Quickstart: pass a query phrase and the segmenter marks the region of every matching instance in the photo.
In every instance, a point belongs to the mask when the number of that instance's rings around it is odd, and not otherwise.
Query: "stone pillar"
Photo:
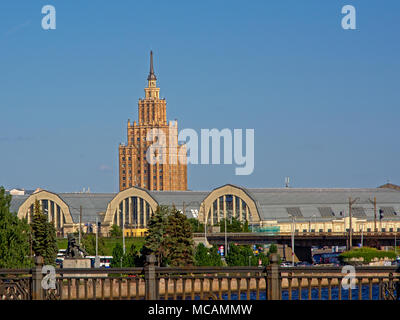
[[[32,270],[32,286],[31,291],[32,289],[32,300],[43,300],[43,291],[41,282],[42,282],[43,277],[42,270],[44,262],[43,257],[39,256],[35,256],[35,266]]]
[[[272,253],[270,259],[270,264],[266,267],[267,273],[267,300],[281,300],[281,285],[280,278],[279,274],[280,274],[278,261],[278,257],[276,253]]]
[[[156,257],[153,255],[150,255],[146,256],[146,265],[144,269],[145,277],[145,299],[148,300],[157,300],[158,296],[157,287],[157,279],[155,269]]]

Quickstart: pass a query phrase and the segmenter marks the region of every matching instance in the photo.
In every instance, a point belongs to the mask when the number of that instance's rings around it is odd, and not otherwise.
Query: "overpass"
[[[311,261],[311,246],[348,246],[349,237],[349,233],[319,233],[315,233],[305,232],[307,233],[296,232],[294,236],[295,252],[299,259],[305,261]],[[259,232],[255,233],[226,233],[227,242],[238,244],[267,244],[271,243],[280,244],[286,246],[291,246],[292,237],[292,233],[266,233]],[[352,244],[355,246],[362,241],[364,246],[374,247],[389,246],[394,246],[400,237],[400,232],[354,232],[352,235]],[[198,240],[202,238],[207,240],[210,244],[225,245],[225,233],[219,233],[195,233],[194,237]]]

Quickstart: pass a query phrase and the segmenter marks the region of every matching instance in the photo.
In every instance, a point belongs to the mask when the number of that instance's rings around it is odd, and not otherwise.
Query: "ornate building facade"
[[[166,102],[165,98],[161,99],[159,93],[161,92],[156,83],[157,79],[154,72],[153,61],[153,53],[150,51],[150,72],[147,79],[148,85],[145,89],[145,99],[139,99],[138,106],[138,122],[134,121],[132,124],[128,119],[127,132],[128,143],[119,146],[119,186],[121,191],[134,186],[152,190],[162,191],[167,190],[176,190],[180,191],[187,190],[187,165],[186,161],[187,157],[186,145],[178,145],[178,130],[177,121],[173,121],[167,122],[166,111]],[[149,149],[152,145],[156,142],[158,144],[156,149]],[[153,156],[154,161],[147,161]],[[150,158],[147,155],[151,151]]]

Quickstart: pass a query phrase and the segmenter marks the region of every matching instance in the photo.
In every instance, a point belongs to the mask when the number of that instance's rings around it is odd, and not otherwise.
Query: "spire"
[[[150,51],[150,72],[148,77],[147,80],[157,80],[157,79],[154,73],[153,62],[153,53],[154,52]]]

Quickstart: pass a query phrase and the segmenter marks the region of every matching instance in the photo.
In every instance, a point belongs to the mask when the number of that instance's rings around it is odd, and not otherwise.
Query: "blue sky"
[[[230,183],[252,187],[283,187],[285,176],[291,176],[292,187],[375,187],[388,181],[400,184],[399,147],[400,2],[396,0],[344,1],[297,0],[263,1],[84,1],[72,0],[20,1],[2,0],[0,6],[0,184],[6,187],[43,188],[58,192],[79,191],[88,186],[94,192],[118,192],[118,144],[126,141],[126,119],[137,120],[137,100],[143,96],[149,67],[148,56],[151,48],[155,55],[155,70],[162,96],[167,99],[167,117],[171,120],[178,119],[179,128],[193,128],[199,132],[201,128],[255,128],[255,170],[251,176],[235,176],[235,165],[193,165],[188,168],[189,189],[203,190]],[[41,28],[41,8],[49,3],[57,9],[57,30],[45,31]],[[357,9],[357,30],[342,30],[341,25],[341,8],[348,3]]]

